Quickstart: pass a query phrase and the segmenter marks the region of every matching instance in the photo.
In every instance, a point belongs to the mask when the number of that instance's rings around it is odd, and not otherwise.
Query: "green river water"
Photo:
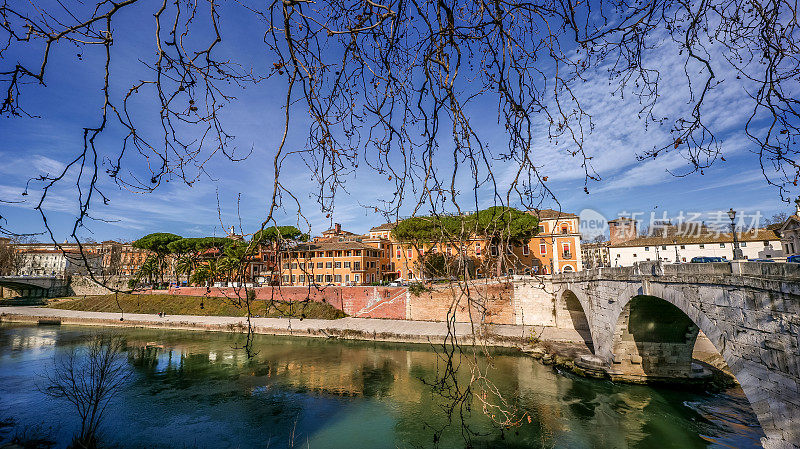
[[[432,387],[445,366],[429,346],[261,336],[253,344],[257,355],[250,360],[238,346],[242,337],[232,334],[130,329],[120,330],[72,326],[34,326],[1,324],[0,337],[0,445],[20,434],[45,436],[64,448],[79,424],[70,404],[44,396],[37,388],[57,355],[85,343],[93,332],[115,333],[127,339],[127,368],[132,372],[125,388],[109,407],[101,430],[103,443],[111,447],[308,448],[413,448],[417,447],[554,448],[659,448],[758,447],[761,430],[741,389],[710,393],[617,384],[560,373],[528,357],[504,349],[492,353],[488,375],[522,423],[503,430],[492,424],[476,399],[452,421],[445,412],[452,402],[435,393]],[[465,361],[458,370],[459,385],[467,385],[471,374]]]

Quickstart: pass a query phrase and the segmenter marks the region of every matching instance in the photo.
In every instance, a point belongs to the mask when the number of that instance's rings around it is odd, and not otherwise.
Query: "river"
[[[235,334],[133,329],[118,330],[75,326],[37,326],[0,324],[0,445],[18,434],[43,435],[65,447],[79,424],[69,404],[41,394],[42,374],[53,367],[54,358],[78,345],[85,345],[93,332],[120,334],[128,342],[127,367],[132,373],[124,389],[109,407],[101,431],[102,442],[116,447],[305,448],[485,447],[490,448],[659,448],[758,447],[762,432],[741,389],[709,393],[619,384],[562,374],[530,358],[508,350],[493,350],[489,364],[489,377],[522,423],[502,430],[493,425],[476,399],[462,409],[464,418],[449,421],[445,412],[451,403],[431,388],[445,365],[429,346],[265,336],[257,336],[254,345],[256,356],[250,360],[238,346],[241,338]],[[463,359],[456,377],[462,386],[468,384],[470,363]]]

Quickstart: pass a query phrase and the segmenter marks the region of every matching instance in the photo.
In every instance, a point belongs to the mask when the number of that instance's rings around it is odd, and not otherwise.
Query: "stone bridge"
[[[692,368],[692,351],[699,331],[703,332],[716,347],[741,385],[766,435],[762,442],[766,448],[800,448],[800,264],[740,262],[688,264],[671,265],[645,261],[632,267],[604,268],[552,276],[556,322],[565,321],[575,329],[582,330],[597,359],[612,379],[647,381],[666,378],[692,378],[698,374]]]
[[[45,276],[0,276],[0,297],[18,296],[27,297],[53,297],[66,295],[68,291],[68,284],[65,279],[59,277]]]

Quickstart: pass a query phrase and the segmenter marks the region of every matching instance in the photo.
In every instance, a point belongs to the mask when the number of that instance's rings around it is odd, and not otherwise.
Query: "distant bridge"
[[[692,352],[699,330],[703,331],[720,352],[742,387],[766,435],[762,442],[765,448],[800,448],[800,264],[742,262],[689,264],[670,265],[644,261],[632,267],[602,268],[552,276],[557,314],[565,314],[575,328],[587,330],[586,338],[599,362],[613,379],[638,380],[644,381],[658,378],[692,377]]]
[[[68,285],[65,279],[53,276],[0,276],[0,292],[5,293],[6,289],[16,292],[19,296],[26,297],[50,297],[63,296],[68,293]],[[1,296],[7,296],[3,293]]]

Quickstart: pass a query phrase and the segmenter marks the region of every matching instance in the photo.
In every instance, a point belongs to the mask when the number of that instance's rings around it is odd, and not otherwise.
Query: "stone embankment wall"
[[[554,326],[558,306],[545,279],[523,281],[516,279],[512,282],[478,281],[469,284],[469,298],[462,284],[434,286],[428,291],[413,296],[405,287],[352,286],[346,287],[331,286],[322,288],[296,287],[261,287],[248,289],[255,292],[255,298],[260,300],[299,301],[308,300],[327,303],[354,317],[419,320],[424,321],[446,321],[450,311],[454,311],[456,321],[492,324],[516,324]],[[145,293],[152,293],[176,295],[226,297],[233,298],[242,297],[246,294],[244,288],[224,287],[182,287],[165,290],[149,290]]]
[[[514,310],[512,303],[512,284],[505,282],[471,282],[468,286],[461,284],[451,284],[434,286],[430,291],[423,292],[417,296],[408,294],[408,310],[407,319],[426,321],[444,321],[454,312],[456,322],[467,322],[491,324],[515,324]]]
[[[89,295],[103,295],[113,293],[112,289],[123,290],[129,289],[127,284],[129,277],[125,276],[98,276],[98,279],[102,281],[102,284],[96,282],[88,276],[84,275],[75,275],[70,277],[69,286],[69,294],[78,296]]]

